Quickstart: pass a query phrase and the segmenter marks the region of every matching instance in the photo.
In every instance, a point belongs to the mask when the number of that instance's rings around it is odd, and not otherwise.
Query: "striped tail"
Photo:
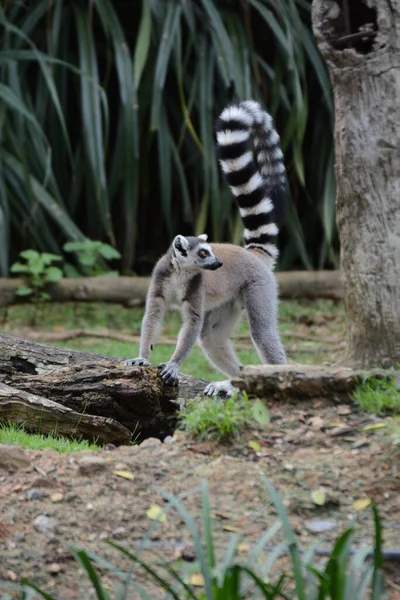
[[[247,249],[258,249],[264,251],[270,258],[272,268],[279,253],[276,243],[278,228],[276,220],[281,221],[284,212],[286,191],[286,176],[279,136],[275,130],[272,118],[257,102],[250,100],[235,103],[225,108],[217,121],[216,132],[218,151],[221,166],[231,190],[236,199],[244,225],[244,242]],[[249,137],[252,141],[254,149],[248,146]]]

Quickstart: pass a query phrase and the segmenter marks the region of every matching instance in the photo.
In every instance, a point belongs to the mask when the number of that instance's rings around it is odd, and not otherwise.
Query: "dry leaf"
[[[314,416],[309,419],[307,423],[313,428],[316,429],[321,429],[324,425],[324,420],[319,416]]]
[[[260,443],[254,440],[250,440],[249,442],[248,440],[248,446],[254,450],[255,452],[259,452],[261,450],[261,446]]]
[[[371,499],[367,497],[363,498],[361,498],[354,501],[353,506],[354,509],[358,511],[363,510],[369,506],[370,506],[371,502]]]
[[[55,493],[50,496],[50,500],[54,503],[57,503],[62,501],[64,496],[62,493],[58,492],[56,493]]]
[[[347,415],[351,413],[352,412],[350,406],[348,405],[339,405],[336,410],[339,415]]]
[[[135,474],[127,470],[114,470],[113,473],[115,475],[122,478],[126,479],[131,480],[135,479]]]
[[[194,586],[197,587],[203,587],[204,585],[204,579],[202,574],[200,573],[194,573],[189,577],[188,582],[189,584]]]
[[[311,498],[313,502],[317,505],[321,506],[324,505],[326,498],[326,494],[320,489],[316,489],[318,490],[313,490],[311,493]]]
[[[152,520],[159,521],[163,523],[167,521],[167,519],[166,515],[164,511],[160,506],[156,505],[152,505],[146,512],[147,517],[151,519]]]
[[[223,530],[227,531],[236,532],[240,532],[240,529],[238,527],[230,525],[224,525],[223,528]]]
[[[360,430],[365,431],[369,431],[376,430],[382,428],[383,428],[387,425],[385,423],[381,422],[377,423],[375,423],[365,426]]]

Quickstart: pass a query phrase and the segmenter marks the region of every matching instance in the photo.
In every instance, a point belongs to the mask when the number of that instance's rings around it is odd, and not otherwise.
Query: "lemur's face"
[[[191,236],[187,237],[180,235],[176,236],[173,242],[173,248],[175,256],[181,268],[200,269],[215,270],[221,267],[223,263],[214,255],[210,245],[206,243],[207,239],[207,234],[203,234],[197,237]]]

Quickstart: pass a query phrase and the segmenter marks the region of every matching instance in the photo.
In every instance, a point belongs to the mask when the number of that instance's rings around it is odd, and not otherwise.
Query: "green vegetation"
[[[0,444],[14,444],[32,450],[41,450],[47,448],[51,448],[61,453],[72,452],[89,449],[96,450],[99,448],[96,444],[91,444],[84,440],[80,441],[57,436],[56,433],[47,435],[35,434],[30,434],[14,424],[8,424],[0,423]]]
[[[181,560],[169,562],[161,558],[143,560],[139,554],[109,540],[109,544],[131,562],[131,569],[123,570],[98,555],[79,548],[72,549],[72,553],[90,581],[98,600],[127,600],[134,593],[144,600],[150,600],[143,577],[154,583],[166,593],[165,598],[201,600],[291,600],[323,600],[331,598],[338,600],[382,600],[384,593],[381,520],[377,509],[373,507],[375,531],[374,547],[357,549],[351,556],[351,541],[353,529],[349,528],[338,537],[327,560],[323,565],[319,564],[315,545],[302,554],[293,529],[289,521],[283,504],[271,482],[263,476],[263,480],[280,520],[263,534],[244,560],[236,554],[241,537],[239,533],[233,533],[223,556],[218,552],[213,539],[213,526],[207,485],[203,482],[201,487],[202,505],[202,523],[200,528],[178,498],[168,492],[161,492],[169,503],[165,511],[167,519],[169,510],[175,509],[186,524],[191,536],[196,556],[195,564],[188,564]],[[264,548],[282,527],[285,540],[267,557]],[[52,594],[38,588],[33,582],[23,581],[19,589],[37,591],[41,597],[53,600]],[[100,572],[107,571],[115,580],[113,594],[108,586],[102,584]],[[289,554],[289,566],[284,572],[278,561],[283,553]],[[372,560],[366,560],[371,552]],[[136,578],[136,568],[140,578]]]
[[[118,275],[118,272],[110,272],[106,266],[105,261],[114,260],[121,258],[120,253],[110,245],[96,240],[85,239],[81,241],[66,242],[63,247],[63,251],[75,254],[79,267],[79,271],[69,264],[65,265],[64,270],[68,276],[78,276],[82,275],[89,276],[95,276],[105,272],[109,275],[112,274]]]
[[[180,229],[197,233],[207,230],[213,240],[239,240],[241,224],[229,190],[219,172],[213,140],[214,119],[230,100],[253,98],[263,101],[274,116],[281,138],[290,185],[281,267],[336,265],[332,124],[333,108],[329,79],[311,32],[311,0],[250,0],[244,3],[227,0],[172,1],[146,0],[128,3],[123,0],[104,0],[87,3],[39,0],[34,3],[6,2],[0,6],[0,90],[2,131],[0,161],[0,274],[6,275],[19,250],[29,247],[61,255],[63,243],[91,238],[117,246],[122,255],[121,268],[146,272]]]
[[[202,439],[226,439],[230,437],[238,436],[243,429],[249,422],[252,419],[250,407],[250,403],[246,396],[239,398],[234,396],[226,399],[216,398],[217,397],[204,398],[202,402],[194,401],[189,401],[179,416],[179,428],[185,430],[190,436]]]
[[[396,385],[395,377],[390,376],[385,379],[380,379],[376,378],[368,380],[359,384],[353,393],[351,397],[363,410],[374,413],[389,411],[395,413],[400,413],[400,391]]]
[[[29,297],[34,303],[41,302],[51,299],[49,294],[44,291],[46,284],[58,281],[62,278],[62,270],[52,264],[61,260],[60,256],[47,253],[40,253],[31,249],[20,252],[20,257],[26,262],[17,262],[12,265],[11,272],[23,277],[24,281],[16,291],[17,295]]]
[[[138,354],[138,340],[143,312],[143,307],[126,308],[125,306],[103,303],[48,303],[35,332],[43,332],[42,340],[46,342],[46,333],[67,333],[71,330],[84,329],[88,335],[62,340],[50,340],[60,346],[69,347],[89,352],[132,358]],[[340,343],[344,336],[343,304],[325,300],[312,301],[300,300],[287,300],[280,303],[280,330],[291,361],[319,363],[332,360],[337,350],[332,342],[325,344],[324,337],[335,338]],[[170,358],[180,325],[180,315],[172,310],[167,315],[160,343],[155,345],[151,360],[155,364],[165,362]],[[34,307],[27,305],[15,305],[8,308],[3,320],[2,330],[23,337],[34,313]],[[221,379],[221,373],[211,367],[200,348],[195,346],[182,366],[182,372],[212,381]],[[238,327],[234,341],[243,364],[259,364],[259,359],[250,341],[246,319]],[[132,342],[117,340],[118,334],[135,336]],[[312,328],[311,339],[302,339],[302,335],[308,333],[308,327]],[[104,338],[90,337],[90,331],[104,334]],[[284,336],[287,332],[301,337]]]

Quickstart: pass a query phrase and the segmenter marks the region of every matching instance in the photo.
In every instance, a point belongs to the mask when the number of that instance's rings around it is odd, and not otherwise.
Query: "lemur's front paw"
[[[162,368],[161,373],[162,380],[166,383],[173,383],[178,381],[178,377],[179,367],[175,362],[169,362],[158,366]]]
[[[239,391],[238,389],[233,386],[230,380],[225,380],[227,381],[212,382],[207,385],[204,390],[204,395],[211,396],[222,395],[226,397],[231,397],[235,393]]]
[[[146,358],[138,357],[139,358],[132,359],[128,359],[124,361],[124,365],[127,366],[136,366],[141,365],[143,366],[148,365],[151,363]]]

